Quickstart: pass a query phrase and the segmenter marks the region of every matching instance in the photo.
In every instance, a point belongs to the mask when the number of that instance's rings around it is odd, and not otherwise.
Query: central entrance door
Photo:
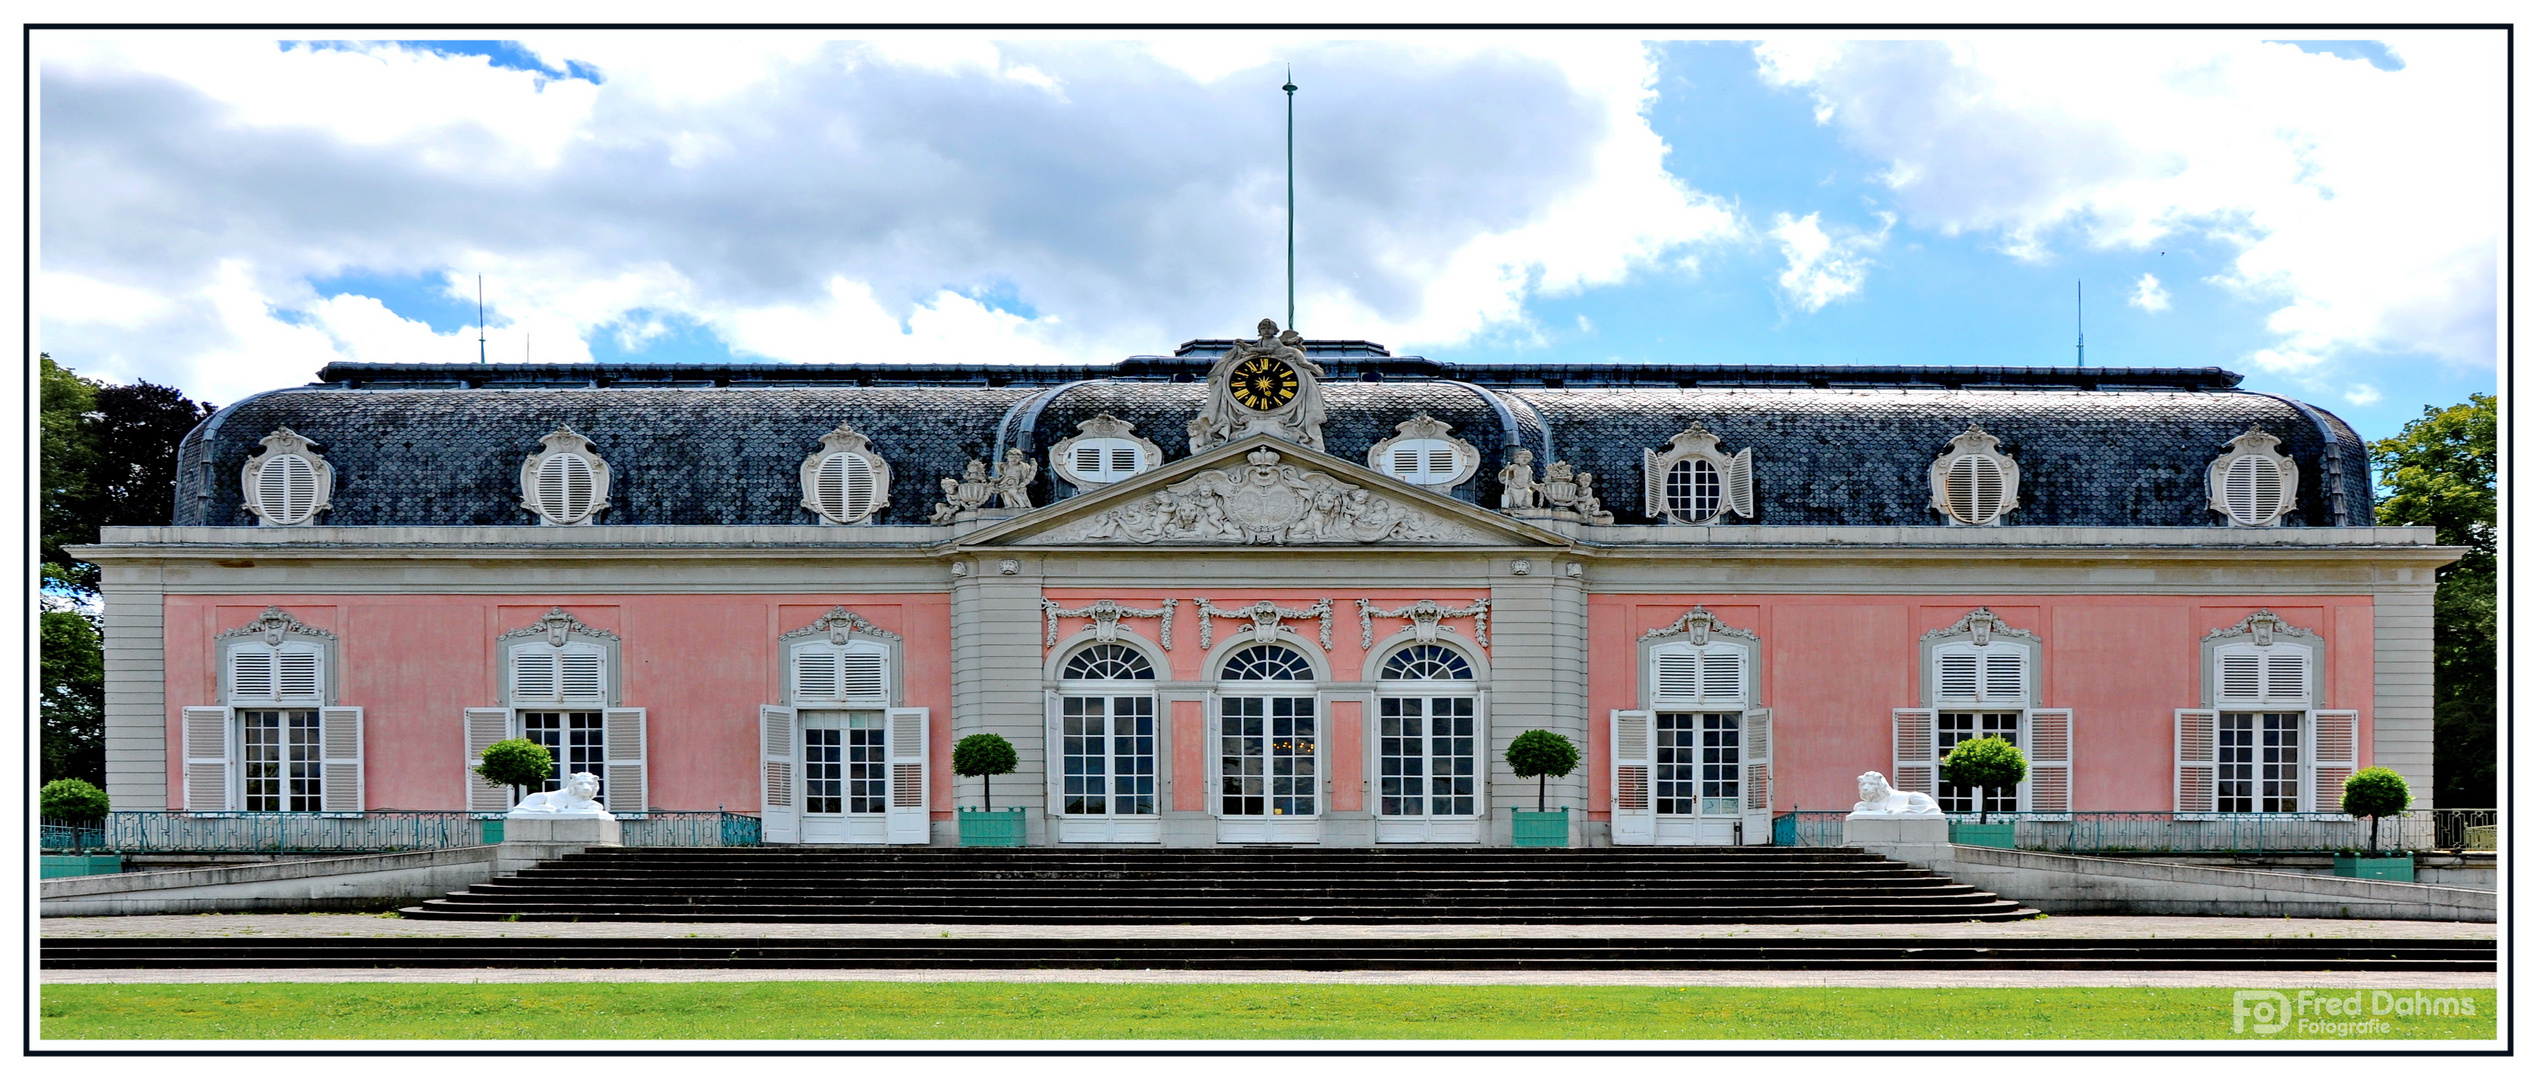
[[[1321,785],[1318,697],[1312,692],[1313,668],[1299,652],[1279,645],[1254,645],[1235,652],[1224,665],[1216,719],[1219,843],[1318,843]]]
[[[885,717],[881,710],[803,710],[799,713],[803,737],[801,842],[875,844],[888,842],[889,785]]]
[[[1738,842],[1737,827],[1742,815],[1743,745],[1741,712],[1669,712],[1655,714],[1655,842],[1659,844],[1728,845]]]

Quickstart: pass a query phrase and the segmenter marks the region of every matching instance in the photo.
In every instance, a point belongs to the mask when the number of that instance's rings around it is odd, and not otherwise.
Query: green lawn
[[[1898,989],[1088,984],[811,982],[767,983],[558,983],[546,984],[213,984],[48,985],[41,988],[41,1035],[48,1039],[1515,1039],[2257,1039],[2232,1032],[2232,990],[2195,988]],[[2392,1039],[2492,1039],[2496,1033],[2494,990],[2423,992],[2473,1000],[2474,1017],[2387,1016]]]

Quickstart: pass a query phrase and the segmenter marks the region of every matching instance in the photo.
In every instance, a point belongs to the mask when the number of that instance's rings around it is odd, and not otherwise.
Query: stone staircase
[[[738,849],[593,848],[402,910],[410,919],[1126,925],[1309,923],[1522,924],[1836,923],[2005,921],[2032,917],[2032,909],[1909,865],[1848,848],[1501,849],[1087,848],[1010,850],[774,847]]]

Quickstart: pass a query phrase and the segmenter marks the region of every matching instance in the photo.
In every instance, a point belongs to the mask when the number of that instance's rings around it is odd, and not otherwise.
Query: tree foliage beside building
[[[2440,570],[2434,601],[2434,654],[2436,806],[2489,807],[2496,806],[2498,645],[2497,468],[2498,409],[2494,395],[2476,394],[2463,404],[2428,408],[2394,437],[2373,442],[2371,450],[2383,496],[2376,509],[2379,524],[2433,527],[2439,543],[2467,548],[2460,560]]]
[[[45,354],[39,356],[40,559],[44,594],[39,620],[41,767],[44,780],[72,778],[103,784],[103,658],[95,600],[99,568],[71,557],[65,547],[96,542],[103,525],[168,525],[171,520],[178,444],[214,410],[172,388],[143,382],[119,386],[85,378]]]

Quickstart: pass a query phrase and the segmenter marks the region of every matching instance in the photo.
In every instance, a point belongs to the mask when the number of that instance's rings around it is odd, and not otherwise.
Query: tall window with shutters
[[[334,635],[305,625],[278,608],[271,608],[248,626],[224,632],[216,639],[220,705],[183,708],[184,806],[188,811],[315,812],[348,813],[364,809],[362,708],[335,704],[333,684]]]
[[[897,707],[899,638],[841,607],[780,638],[784,703],[760,706],[762,830],[770,843],[902,844],[928,842],[930,818],[926,769],[928,710]]]
[[[471,772],[491,743],[510,738],[528,739],[546,747],[557,767],[544,786],[551,791],[573,773],[587,772],[601,779],[601,801],[618,816],[645,814],[651,807],[646,709],[622,705],[619,683],[619,640],[614,633],[590,627],[558,606],[532,625],[504,632],[495,642],[502,701],[495,705],[462,710],[468,772],[463,780],[470,810],[499,811],[510,807],[510,790],[485,783]]]
[[[2188,813],[2331,813],[2338,809],[2341,785],[2357,766],[2357,712],[2320,709],[2322,638],[2261,611],[2236,627],[2216,632],[2206,642],[2206,708],[2177,710],[2178,811]]]
[[[1957,743],[1982,738],[1998,738],[2025,749],[2026,707],[2031,703],[2030,650],[2020,641],[1995,641],[1983,646],[1964,641],[1932,648],[1935,719],[1933,753],[1940,763]],[[2018,788],[1985,790],[1941,779],[1934,794],[1942,809],[1950,813],[2013,812],[2022,809]]]
[[[1969,612],[1951,626],[1923,634],[1923,706],[1893,712],[1894,766],[1889,779],[1898,790],[1928,792],[1948,813],[1971,814],[1982,812],[2066,815],[2073,809],[2075,792],[2072,756],[2075,743],[2072,709],[2043,706],[2040,669],[2043,641],[2031,631],[2013,627],[1985,606]],[[1999,738],[2021,748],[2028,760],[2028,779],[2013,789],[1987,790],[1943,780],[1942,760],[1958,743],[1985,737]]]
[[[1759,638],[1750,631],[1727,626],[1704,607],[1695,607],[1671,625],[1641,636],[1645,709],[1616,712],[1610,745],[1614,763],[1613,835],[1615,844],[1761,844],[1770,843],[1772,711],[1759,707]]]
[[[261,440],[262,450],[242,466],[241,486],[247,510],[257,515],[259,525],[290,526],[312,524],[317,514],[329,507],[333,470],[306,439],[287,428],[280,428]]]

